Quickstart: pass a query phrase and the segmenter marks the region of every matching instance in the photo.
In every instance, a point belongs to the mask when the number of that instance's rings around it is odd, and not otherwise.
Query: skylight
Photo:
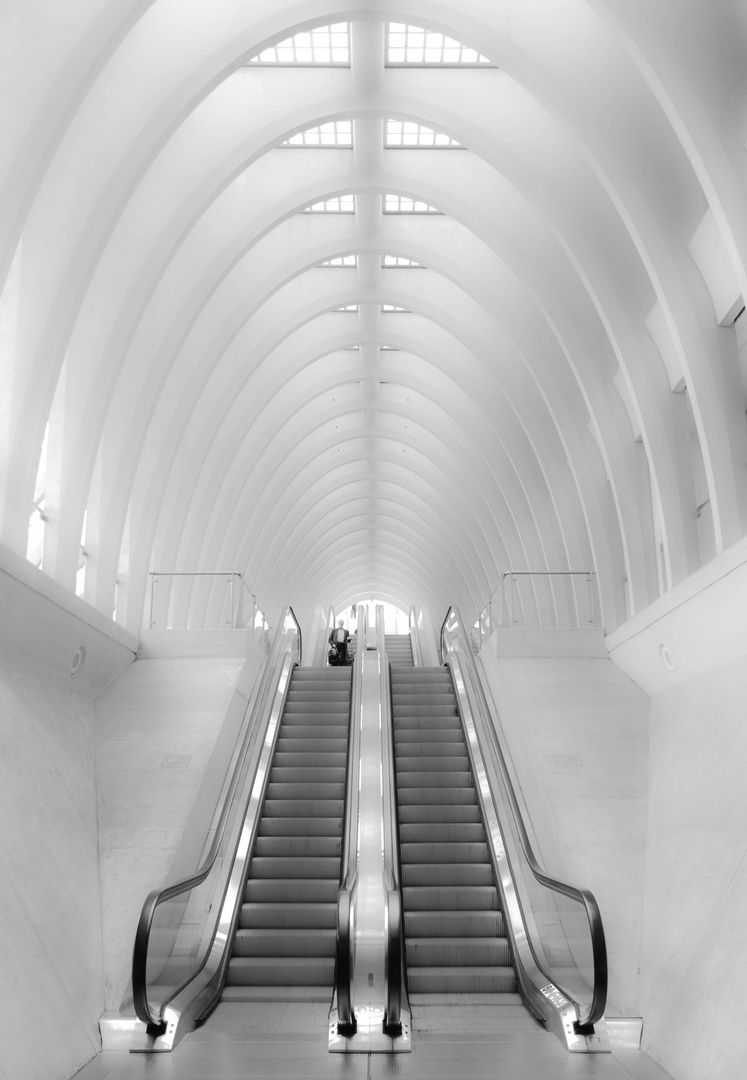
[[[353,143],[352,120],[335,120],[298,132],[282,143],[282,147],[323,148],[329,148],[352,147]]]
[[[393,255],[385,254],[382,259],[382,267],[387,268],[424,268],[423,264],[407,258]]]
[[[313,204],[305,209],[303,213],[355,213],[355,196],[352,194],[347,194],[330,198]]]
[[[350,65],[349,31],[347,23],[337,23],[330,25],[317,27],[309,31],[300,32],[294,36],[264,50],[257,55],[250,58],[249,64],[290,65]]]
[[[388,23],[386,63],[390,65],[429,65],[471,66],[490,65],[490,61],[475,50],[441,33],[408,24]]]
[[[346,305],[333,309],[337,312],[359,312],[358,304],[353,304]]]
[[[386,123],[385,147],[390,148],[461,148],[461,144],[447,135],[436,131],[424,125],[414,122],[388,119]]]
[[[321,267],[357,267],[357,257],[354,253],[347,255],[334,257],[317,264]]]
[[[413,199],[409,197],[387,193],[384,197],[384,213],[391,214],[399,213],[404,214],[440,214],[439,210],[423,201]]]
[[[382,312],[387,313],[408,313],[409,309],[395,305],[387,304],[382,304],[381,307]]]

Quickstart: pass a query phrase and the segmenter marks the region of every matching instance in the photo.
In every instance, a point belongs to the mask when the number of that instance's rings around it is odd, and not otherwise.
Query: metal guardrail
[[[531,843],[502,751],[495,732],[467,634],[457,611],[452,606],[441,628],[441,657],[451,668],[478,787],[482,794],[494,868],[502,892],[522,991],[530,1008],[556,1030],[572,1050],[584,1048],[573,1044],[574,1036],[579,1043],[594,1033],[594,1026],[602,1018],[606,1002],[608,970],[605,937],[598,906],[592,893],[553,878],[542,870]],[[536,912],[532,910],[527,890],[523,886],[518,864],[543,888],[576,904],[572,935],[578,935],[583,921],[587,928],[587,937],[579,945],[579,939],[563,942],[565,967],[559,978],[546,958],[553,950],[543,947]],[[590,948],[590,984],[580,971],[574,973],[574,951],[581,947]],[[579,986],[589,985],[589,1001],[580,1000]],[[563,922],[558,911],[556,926]],[[557,954],[558,938],[553,943]]]
[[[356,656],[353,665],[350,722],[347,763],[340,887],[337,910],[336,955],[335,981],[337,1001],[338,1033],[342,1035],[354,1035],[357,1030],[353,1001],[354,945],[354,930],[353,919],[355,892],[357,885],[357,831],[359,811],[359,786],[355,772],[359,765],[360,757],[362,692],[362,671],[367,629],[366,609],[361,608],[358,615]]]
[[[386,653],[384,609],[380,604],[377,608],[377,649],[379,668],[379,692],[382,753],[384,888],[386,900],[385,934],[385,1002],[384,1031],[389,1035],[396,1036],[402,1034],[402,1004],[404,981],[404,950],[403,939],[404,931],[399,869],[399,852],[392,716],[391,709],[389,666]]]
[[[134,1007],[139,1020],[145,1024],[149,1038],[162,1040],[161,1049],[171,1049],[179,1037],[209,1008],[219,989],[230,930],[225,921],[235,923],[240,877],[244,869],[237,870],[237,850],[241,850],[245,861],[251,851],[251,837],[256,829],[274,745],[293,667],[302,657],[301,630],[291,608],[287,609],[277,632],[265,668],[252,715],[244,730],[243,739],[210,845],[199,866],[179,880],[148,895],[142,909],[135,938],[132,973]],[[209,896],[200,896],[200,904],[194,904],[194,891],[208,881]],[[209,920],[200,919],[193,908],[212,914]],[[158,988],[158,1003],[151,999],[149,989]]]

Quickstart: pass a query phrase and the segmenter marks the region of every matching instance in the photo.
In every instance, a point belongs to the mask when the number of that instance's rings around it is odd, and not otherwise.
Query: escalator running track
[[[414,1004],[443,1001],[442,994],[465,1004],[479,994],[483,1004],[515,1001],[516,981],[483,827],[482,816],[449,669],[391,666],[391,681],[407,974],[410,999]]]
[[[249,867],[240,917],[221,1001],[330,1001],[334,979],[337,900],[339,886],[351,686],[351,668],[296,668],[293,672],[273,758],[254,851]]]

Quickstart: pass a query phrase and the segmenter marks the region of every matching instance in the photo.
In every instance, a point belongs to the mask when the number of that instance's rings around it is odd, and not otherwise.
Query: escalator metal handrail
[[[606,944],[601,916],[597,902],[591,891],[573,886],[552,877],[543,870],[535,854],[501,747],[493,723],[487,722],[482,725],[490,740],[494,758],[498,765],[525,858],[536,880],[546,887],[575,901],[584,908],[589,926],[593,965],[592,1000],[587,1010],[575,1002],[579,1015],[576,1027],[581,1034],[591,1029],[602,1018],[606,1003],[608,976]],[[483,718],[490,718],[490,712],[469,641],[465,635],[462,621],[456,608],[452,605],[442,625],[440,638],[442,659],[445,664],[449,650],[445,639],[446,627],[451,616],[455,619],[462,642],[460,653],[466,657],[466,665]],[[537,960],[539,967],[543,974],[547,974]]]
[[[419,667],[424,666],[422,648],[422,644],[420,638],[420,631],[415,606],[411,604],[408,622],[409,633],[413,655],[414,666]]]
[[[377,649],[379,668],[379,693],[382,753],[384,889],[386,897],[385,920],[385,994],[386,1008],[383,1029],[390,1035],[400,1034],[402,1029],[401,1021],[404,953],[403,944],[403,922],[399,867],[399,853],[396,805],[396,783],[393,768],[394,754],[388,659],[386,653],[385,624],[383,605],[377,607]]]
[[[337,997],[338,1029],[341,1034],[353,1034],[357,1030],[352,993],[354,961],[353,900],[357,882],[357,837],[359,806],[359,787],[357,771],[360,761],[363,656],[366,649],[367,623],[366,608],[359,608],[356,650],[353,666],[344,812],[342,851],[337,913],[335,983]]]
[[[281,669],[283,661],[289,654],[282,656],[280,651],[288,630],[288,619],[294,624],[298,640],[297,663],[301,663],[302,651],[301,630],[292,608],[288,607],[278,627],[263,673],[252,716],[246,726],[243,740],[226,793],[210,847],[201,864],[192,874],[164,888],[151,890],[142,907],[135,938],[132,967],[133,1003],[137,1017],[152,1031],[164,1030],[165,1026],[163,1019],[152,1012],[147,993],[147,970],[148,950],[154,915],[159,906],[178,895],[187,893],[206,880],[216,861],[224,838],[228,818],[250,747],[252,734],[263,710],[272,708],[272,698],[267,695],[273,679]],[[195,971],[170,993],[170,1001],[195,977]],[[247,783],[247,790],[251,792],[252,784]]]

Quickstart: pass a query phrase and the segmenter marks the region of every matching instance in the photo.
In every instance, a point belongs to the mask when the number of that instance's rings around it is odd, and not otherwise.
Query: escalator
[[[351,667],[304,669],[294,668],[281,722],[251,862],[221,1001],[329,1001],[334,980],[336,926],[350,711]]]
[[[392,666],[406,666],[410,667],[414,666],[411,638],[409,634],[385,634],[385,646],[387,658]]]
[[[479,994],[483,1003],[500,1003],[508,994],[513,1002],[516,982],[485,835],[482,816],[449,669],[411,667],[391,665],[391,693],[394,734],[406,962],[410,1000],[415,1004],[436,1000],[436,995],[458,995],[464,1003]]]

